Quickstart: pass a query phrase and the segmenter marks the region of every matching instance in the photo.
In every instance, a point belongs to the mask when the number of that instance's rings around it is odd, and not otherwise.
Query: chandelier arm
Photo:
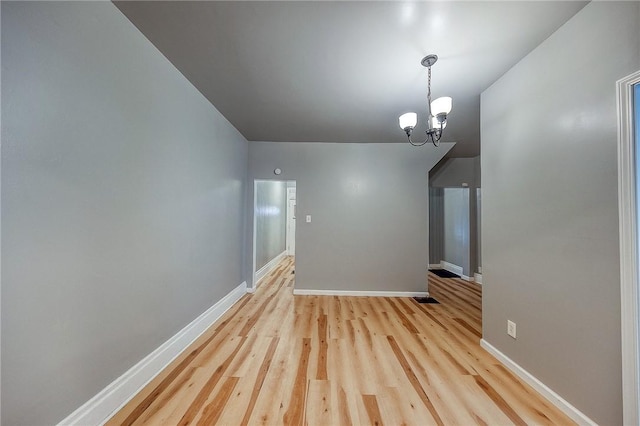
[[[429,142],[430,138],[428,134],[427,138],[424,141],[420,143],[416,143],[412,141],[411,136],[410,134],[407,134],[409,143],[413,146],[422,146]],[[430,139],[433,140],[433,138]]]

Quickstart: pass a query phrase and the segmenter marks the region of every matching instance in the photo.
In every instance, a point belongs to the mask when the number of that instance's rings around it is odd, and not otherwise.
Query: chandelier
[[[447,116],[450,112],[452,108],[452,97],[440,97],[431,102],[431,67],[435,64],[438,59],[437,55],[431,54],[426,56],[422,59],[421,64],[428,69],[428,77],[427,106],[428,118],[426,134],[426,138],[423,142],[415,143],[411,138],[411,134],[417,123],[417,114],[414,112],[409,112],[404,114],[399,117],[399,125],[405,132],[411,145],[416,146],[421,146],[429,142],[433,143],[434,146],[438,146],[447,122]]]

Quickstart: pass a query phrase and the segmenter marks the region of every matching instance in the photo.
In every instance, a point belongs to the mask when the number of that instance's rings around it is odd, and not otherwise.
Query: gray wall
[[[286,182],[272,181],[259,181],[254,183],[256,192],[255,197],[256,243],[256,271],[260,269],[280,254],[286,249],[285,232],[286,234],[286,210],[287,206],[286,193]]]
[[[592,2],[482,94],[482,157],[483,313],[483,337],[599,424],[622,424],[619,264],[617,190],[616,81],[640,68],[640,2]],[[517,322],[518,338],[514,340],[505,334],[507,318]]]
[[[469,221],[470,223],[469,188],[444,188],[444,255],[442,260],[462,267],[464,275],[471,276],[471,261],[470,256],[471,250]]]
[[[249,152],[249,180],[273,178],[273,171],[277,166],[283,170],[280,179],[297,181],[296,288],[323,290],[425,291],[428,260],[428,171],[454,144],[443,144],[439,147],[413,147],[408,144],[351,144],[251,142]],[[247,248],[251,251],[252,231],[252,219],[248,217]],[[312,223],[305,223],[305,215],[312,215]]]
[[[247,142],[110,2],[2,2],[2,424],[44,425],[60,421],[242,282],[242,251]]]

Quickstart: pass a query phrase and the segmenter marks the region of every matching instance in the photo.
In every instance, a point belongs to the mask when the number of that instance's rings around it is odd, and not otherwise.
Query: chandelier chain
[[[428,90],[427,94],[428,102],[428,108],[429,118],[431,115],[431,68],[429,65],[428,70]]]

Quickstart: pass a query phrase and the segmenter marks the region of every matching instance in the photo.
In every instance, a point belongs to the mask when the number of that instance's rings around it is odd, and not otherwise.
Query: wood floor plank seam
[[[393,336],[388,336],[387,338],[401,366],[414,389],[418,394],[429,411],[439,426],[445,426],[437,411],[426,393],[420,384],[418,380]]]
[[[376,395],[362,395],[362,399],[371,424],[377,426],[382,426],[384,425],[377,400]]]
[[[307,388],[307,372],[309,360],[309,356],[311,351],[311,338],[302,338],[302,352],[299,359],[296,377],[289,402],[288,408],[283,418],[284,423],[290,425],[299,425],[303,424],[304,418],[304,406],[306,402]]]
[[[522,426],[526,426],[526,423],[506,402],[480,375],[474,377],[479,386],[496,404],[516,425]]]
[[[264,383],[265,378],[269,369],[279,342],[279,337],[274,337],[271,342],[263,360],[251,394],[249,404],[245,412],[245,414],[240,423],[242,425],[247,425],[255,406],[256,401]]]
[[[235,388],[239,379],[238,377],[226,377],[224,384],[214,399],[203,408],[202,415],[200,419],[197,423],[198,426],[209,426],[215,424],[222,413],[224,405],[226,404]]]
[[[217,367],[203,388],[198,393],[195,398],[182,417],[179,422],[180,426],[188,425],[192,422],[204,405],[210,394],[217,384],[220,379],[222,378],[224,373],[244,344],[247,340],[247,337],[242,337],[239,343],[230,355],[226,358],[222,364]]]
[[[417,334],[419,333],[418,329],[413,324],[396,304],[395,298],[389,298],[388,301],[389,305],[391,306],[393,310],[400,319],[402,324],[409,332]]]

